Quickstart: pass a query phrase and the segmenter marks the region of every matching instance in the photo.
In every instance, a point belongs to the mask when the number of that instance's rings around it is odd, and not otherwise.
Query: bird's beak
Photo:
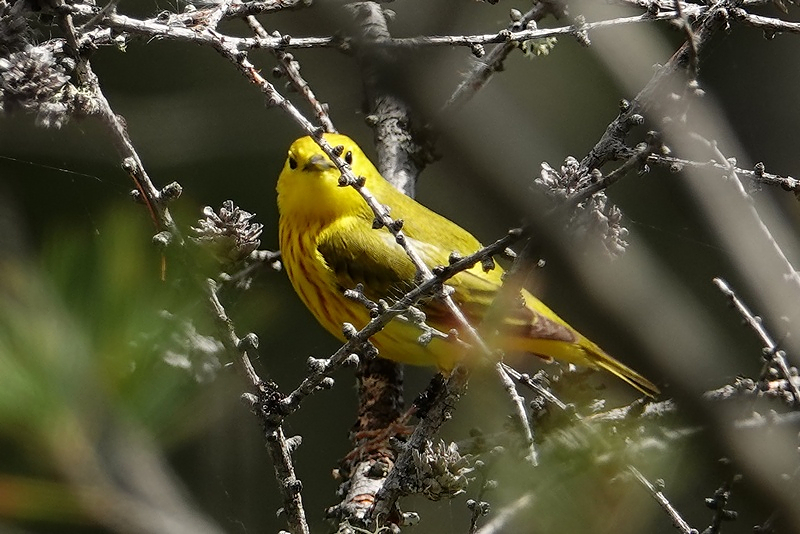
[[[307,171],[312,170],[324,171],[330,169],[335,168],[334,163],[329,160],[325,155],[320,154],[316,154],[311,157],[303,168],[303,170]]]

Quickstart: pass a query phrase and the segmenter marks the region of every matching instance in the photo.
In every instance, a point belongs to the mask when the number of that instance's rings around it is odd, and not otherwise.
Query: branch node
[[[241,399],[246,405],[251,412],[256,412],[259,402],[258,396],[251,393],[246,392],[241,394]]]
[[[627,120],[628,124],[632,126],[636,126],[640,125],[644,123],[644,118],[641,114],[635,113],[629,116]]]
[[[164,249],[168,247],[174,238],[170,232],[165,230],[158,233],[153,236],[152,241],[158,248]]]
[[[309,356],[306,362],[307,368],[312,372],[324,373],[328,368],[330,364],[327,359],[322,359],[316,358]]]
[[[404,223],[403,219],[397,219],[388,224],[388,229],[394,233],[399,232],[403,227]]]
[[[320,382],[317,387],[317,390],[327,390],[332,389],[335,384],[335,380],[331,377],[324,377]]]
[[[285,485],[289,492],[295,495],[302,493],[303,486],[301,481],[295,478],[291,478],[286,481]]]
[[[259,344],[259,340],[258,336],[254,333],[250,332],[237,342],[237,349],[244,352],[250,351],[254,351],[258,348]]]
[[[418,513],[413,511],[409,512],[402,512],[402,519],[401,526],[413,526],[417,525],[420,521],[420,517]]]
[[[342,332],[346,340],[353,339],[357,335],[358,331],[354,326],[354,325],[348,322],[344,322],[342,326]]]
[[[360,360],[359,356],[354,353],[350,353],[342,362],[343,367],[358,367]]]
[[[490,514],[490,503],[483,501],[477,501],[473,499],[469,499],[466,501],[466,505],[469,510],[474,512],[478,515],[483,516]]]
[[[293,455],[294,453],[299,447],[302,443],[302,436],[296,435],[286,439],[286,444],[289,454]]]
[[[124,170],[130,174],[134,174],[138,172],[139,168],[136,162],[135,158],[129,156],[124,158],[121,164],[123,170]]]
[[[574,35],[576,39],[581,46],[587,47],[591,46],[591,41],[588,33],[586,21],[584,15],[579,15],[575,17],[575,30]]]
[[[167,203],[178,199],[181,195],[183,190],[181,185],[177,181],[173,181],[165,186],[160,190],[159,197],[162,202]]]

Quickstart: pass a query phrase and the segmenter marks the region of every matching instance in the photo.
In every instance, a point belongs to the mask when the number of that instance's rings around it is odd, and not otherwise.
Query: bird
[[[321,325],[340,340],[345,341],[343,323],[350,323],[359,329],[370,321],[370,309],[345,291],[357,289],[368,301],[393,303],[418,284],[417,269],[395,237],[386,227],[374,228],[375,214],[356,188],[340,185],[341,172],[311,136],[305,136],[293,141],[277,181],[278,229],[282,261],[295,292]],[[527,290],[521,289],[518,304],[507,311],[498,328],[497,347],[503,351],[530,353],[548,361],[555,360],[610,372],[649,397],[659,394],[659,388],[645,377],[612,357],[576,330]],[[453,253],[466,257],[481,248],[480,242],[466,230],[404,194],[384,179],[356,142],[343,134],[325,133],[323,138],[338,150],[355,175],[364,178],[364,186],[388,209],[393,220],[402,219],[405,238],[430,269],[447,264]],[[434,366],[447,376],[465,356],[465,349],[455,336],[435,336],[427,343],[420,343],[421,327],[409,321],[392,320],[370,339],[381,357],[407,364]],[[479,262],[471,268],[458,273],[447,281],[452,298],[472,325],[480,325],[502,285],[503,270],[499,265],[487,272]],[[429,326],[445,334],[458,326],[452,314],[439,298],[431,297],[417,303]]]

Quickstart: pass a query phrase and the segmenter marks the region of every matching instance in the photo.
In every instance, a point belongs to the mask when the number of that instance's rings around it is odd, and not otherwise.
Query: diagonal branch
[[[684,534],[696,534],[698,531],[689,525],[661,491],[656,488],[640,471],[629,464],[628,469],[640,483],[651,495],[670,517],[674,526]]]
[[[746,305],[736,294],[727,282],[721,278],[717,277],[713,281],[730,302],[731,306],[735,308],[744,319],[746,325],[752,329],[764,344],[764,356],[766,360],[761,375],[762,380],[767,377],[767,371],[770,363],[776,364],[792,395],[796,407],[800,406],[800,387],[790,371],[785,352],[779,349],[778,343],[774,340],[765,327],[760,317],[755,316]]]
[[[279,49],[272,49],[273,53],[280,63],[276,73],[286,75],[292,85],[306,100],[311,106],[319,122],[326,132],[337,132],[328,113],[328,105],[319,101],[311,88],[301,75],[299,64],[290,53],[285,52]],[[246,16],[246,22],[258,37],[264,39],[270,38],[264,28],[256,18],[252,15]]]
[[[498,45],[482,58],[466,77],[462,80],[456,89],[438,112],[439,116],[457,111],[461,106],[484,87],[490,80],[495,72],[502,70],[503,63],[510,53],[518,47],[518,42],[510,41]],[[527,27],[529,23],[539,21],[554,9],[551,1],[534,3],[532,8],[511,24],[508,30]]]
[[[302,486],[295,473],[292,457],[292,453],[299,445],[299,438],[286,439],[280,422],[276,423],[264,406],[265,399],[272,395],[273,386],[264,382],[259,376],[252,365],[249,352],[254,352],[258,344],[258,338],[253,334],[249,334],[244,338],[238,338],[233,323],[227,314],[217,295],[217,284],[209,278],[206,283],[206,291],[217,321],[223,331],[222,342],[229,354],[239,354],[234,360],[247,379],[252,393],[245,393],[242,398],[249,404],[251,412],[259,418],[265,435],[267,448],[273,463],[276,478],[283,500],[283,508],[293,534],[309,534],[310,530],[307,523],[301,494]]]
[[[608,127],[601,138],[579,164],[583,174],[588,174],[591,170],[598,168],[611,159],[615,158],[620,148],[624,146],[625,139],[632,126],[641,122],[637,117],[647,113],[656,103],[667,79],[690,66],[692,59],[710,39],[725,23],[728,3],[723,1],[716,4],[703,14],[702,21],[694,33],[693,43],[686,42],[675,52],[668,62],[657,71],[651,79],[632,101],[623,106],[619,115]],[[688,15],[686,6],[683,11],[683,15]]]

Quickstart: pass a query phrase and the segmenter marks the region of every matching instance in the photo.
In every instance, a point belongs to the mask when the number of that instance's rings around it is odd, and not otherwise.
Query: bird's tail
[[[621,379],[649,397],[653,397],[661,392],[659,388],[649,380],[637,372],[607,354],[598,346],[575,331],[576,340],[570,341],[525,338],[515,337],[506,339],[504,345],[506,351],[515,351],[531,353],[549,361],[553,359],[607,371]]]
[[[506,318],[505,331],[506,335],[502,338],[502,347],[507,351],[525,352],[537,355],[547,360],[553,359],[607,371],[621,379],[649,397],[653,397],[661,392],[657,386],[637,372],[607,354],[597,345],[579,333],[534,296],[523,290],[522,295],[527,307],[518,310],[515,316]],[[528,311],[527,316],[522,311]]]
[[[584,337],[580,342],[581,348],[587,352],[587,358],[593,366],[605,370],[618,377],[638,390],[642,393],[650,397],[654,397],[661,392],[658,387],[649,380],[637,372],[607,354],[595,344]]]

